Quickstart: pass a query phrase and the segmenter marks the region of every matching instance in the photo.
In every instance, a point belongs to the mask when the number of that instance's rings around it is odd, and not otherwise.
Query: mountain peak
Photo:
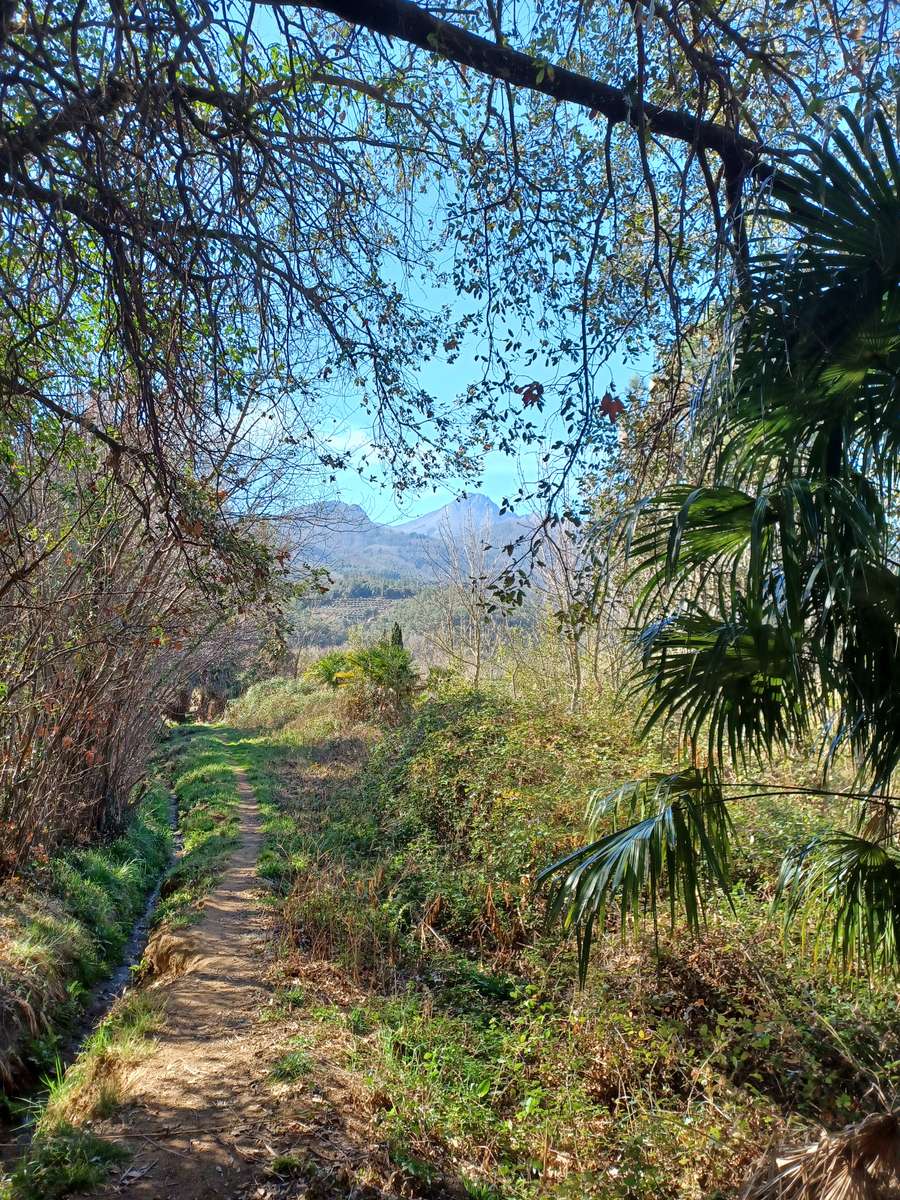
[[[298,515],[296,534],[308,560],[323,563],[338,571],[352,570],[375,576],[429,579],[435,576],[436,564],[446,560],[449,542],[472,539],[499,547],[514,541],[528,532],[534,520],[511,513],[501,514],[498,504],[487,495],[472,492],[420,517],[394,525],[373,521],[359,505],[330,500],[306,506]]]
[[[472,493],[455,499],[437,510],[394,526],[398,531],[436,537],[446,530],[457,536],[470,530],[477,535],[486,535],[491,541],[498,526],[505,528],[512,525],[523,527],[528,524],[527,519],[512,513],[501,514],[499,506],[489,497],[480,493]]]
[[[359,504],[352,504],[337,500],[322,500],[305,506],[299,510],[299,514],[305,524],[313,528],[336,529],[355,529],[368,527],[374,524],[369,516]]]
[[[484,514],[492,517],[499,516],[500,510],[498,505],[488,496],[480,493],[472,493],[455,499],[452,504],[444,507],[459,506],[474,514]]]

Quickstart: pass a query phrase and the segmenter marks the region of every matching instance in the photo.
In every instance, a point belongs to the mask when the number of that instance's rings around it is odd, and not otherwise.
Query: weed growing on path
[[[313,1061],[309,1051],[309,1046],[305,1039],[295,1037],[292,1041],[294,1047],[279,1058],[271,1069],[271,1078],[278,1082],[293,1082],[311,1075],[313,1070]]]

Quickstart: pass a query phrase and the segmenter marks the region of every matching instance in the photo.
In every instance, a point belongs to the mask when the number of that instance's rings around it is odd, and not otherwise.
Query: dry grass
[[[769,1157],[753,1176],[742,1193],[742,1200],[896,1200],[900,1195],[900,1110],[891,1113],[873,1114],[835,1134],[823,1133],[817,1141],[797,1148],[779,1151]]]
[[[185,973],[190,970],[202,952],[202,941],[196,934],[189,931],[180,930],[172,931],[164,926],[155,931],[147,944],[141,964],[142,975],[159,979]]]

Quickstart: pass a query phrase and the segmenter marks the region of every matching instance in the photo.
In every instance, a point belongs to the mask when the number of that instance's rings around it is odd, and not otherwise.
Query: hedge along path
[[[133,1154],[126,1168],[117,1170],[95,1198],[126,1195],[137,1200],[212,1200],[246,1195],[267,1153],[261,1146],[272,1105],[267,1075],[276,1051],[271,1034],[256,1018],[267,996],[265,951],[267,924],[257,895],[259,884],[255,869],[263,838],[257,799],[242,769],[234,768],[238,795],[239,843],[218,885],[206,897],[200,922],[187,931],[165,934],[148,953],[164,971],[170,965],[182,973],[152,986],[163,990],[165,1017],[154,1052],[128,1077],[126,1105],[114,1118],[98,1124],[96,1130],[124,1144]]]

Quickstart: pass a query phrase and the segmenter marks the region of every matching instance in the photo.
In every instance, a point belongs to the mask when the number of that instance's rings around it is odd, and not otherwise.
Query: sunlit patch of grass
[[[292,1043],[294,1048],[286,1052],[275,1062],[270,1071],[270,1077],[276,1082],[295,1082],[312,1074],[314,1067],[306,1039],[296,1038]]]
[[[336,1004],[323,1004],[311,1007],[308,1012],[309,1019],[324,1028],[344,1028],[346,1024],[346,1016],[342,1007]]]
[[[303,1173],[306,1165],[304,1161],[295,1155],[285,1154],[274,1155],[268,1166],[269,1173],[275,1176],[290,1176]]]
[[[239,800],[228,731],[196,726],[178,732],[173,738],[173,785],[178,802],[179,826],[183,843],[183,852],[163,883],[160,902],[155,915],[155,923],[177,928],[189,925],[199,917],[201,901],[217,882],[238,842],[239,822],[237,809]]]
[[[308,1005],[309,997],[305,989],[298,986],[277,989],[266,1006],[260,1011],[260,1019],[267,1023],[275,1023],[284,1020],[302,1010]]]
[[[13,1172],[7,1181],[0,1183],[0,1196],[5,1200],[53,1200],[100,1186],[114,1166],[127,1160],[129,1156],[125,1149],[86,1130],[63,1123],[55,1126],[52,1131],[35,1138],[29,1156]]]
[[[44,1108],[37,1125],[38,1130],[50,1130],[59,1123],[82,1122],[110,1115],[124,1100],[127,1071],[150,1053],[152,1046],[151,1036],[161,1020],[161,996],[153,992],[131,992],[119,1001],[86,1042],[74,1064],[64,1073],[51,1080]]]

